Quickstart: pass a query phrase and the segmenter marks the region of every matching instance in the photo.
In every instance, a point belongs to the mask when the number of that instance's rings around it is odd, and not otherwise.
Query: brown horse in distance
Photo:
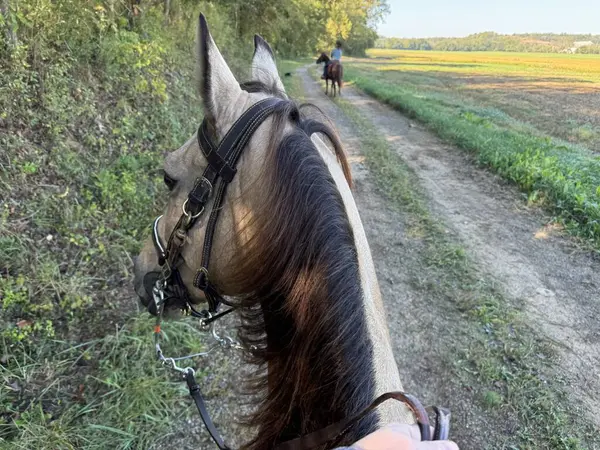
[[[336,97],[336,82],[341,96],[341,90],[343,82],[342,80],[343,76],[343,67],[340,61],[336,60],[331,60],[329,56],[328,57],[326,53],[322,53],[316,62],[318,64],[324,62],[327,64],[326,79],[325,77],[326,85],[326,96],[328,93],[328,89],[329,79],[332,83],[333,96]]]

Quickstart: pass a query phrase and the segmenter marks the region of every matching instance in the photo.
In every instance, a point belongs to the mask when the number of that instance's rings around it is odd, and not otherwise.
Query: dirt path
[[[569,239],[561,236],[556,228],[548,225],[550,219],[536,209],[527,209],[519,192],[489,172],[477,167],[465,153],[442,143],[431,134],[390,108],[347,86],[344,90],[344,99],[360,111],[361,115],[372,122],[418,177],[426,191],[432,212],[445,223],[479,266],[482,273],[497,281],[508,299],[524,310],[529,321],[544,339],[552,343],[559,353],[561,363],[556,375],[564,378],[575,403],[581,402],[590,422],[600,425],[600,262],[587,253],[578,250]],[[403,269],[399,263],[388,267],[387,256],[396,246],[393,236],[402,241],[402,231],[392,219],[391,230],[384,230],[391,218],[385,210],[385,205],[374,203],[370,197],[359,192],[357,199],[379,270],[387,306],[400,302],[405,307],[402,290],[385,288],[387,271]],[[354,142],[352,132],[339,117],[334,104],[323,96],[322,90],[304,70],[302,74],[307,92],[318,92],[312,100],[334,117],[345,143]],[[396,358],[402,358],[403,342],[401,338],[395,342]],[[390,314],[392,325],[394,316]]]

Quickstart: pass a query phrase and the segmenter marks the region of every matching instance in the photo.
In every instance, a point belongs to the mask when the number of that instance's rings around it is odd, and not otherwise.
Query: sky
[[[379,34],[389,37],[458,37],[484,31],[493,31],[504,34],[535,32],[574,33],[585,33],[600,34],[600,0],[388,0],[391,12],[378,28]]]

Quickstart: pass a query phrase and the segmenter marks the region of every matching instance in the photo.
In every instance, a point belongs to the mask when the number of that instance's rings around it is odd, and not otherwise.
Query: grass
[[[38,344],[34,350],[12,345],[9,350],[4,342],[5,367],[2,373],[3,384],[0,390],[0,401],[9,407],[2,416],[13,420],[0,423],[0,448],[28,449],[131,448],[148,448],[158,438],[170,434],[172,424],[189,412],[187,392],[180,381],[169,376],[165,369],[156,364],[151,332],[151,321],[147,318],[134,318],[100,338],[75,345],[66,341],[49,341]],[[170,351],[184,352],[198,349],[202,338],[199,332],[183,322],[172,322],[167,328]]]
[[[600,445],[593,428],[580,420],[573,405],[568,404],[562,381],[551,376],[554,355],[548,346],[536,340],[534,331],[529,328],[516,306],[509,304],[493,284],[482,278],[462,247],[447,237],[443,225],[430,214],[424,194],[420,190],[418,180],[370,122],[346,101],[338,98],[338,104],[353,123],[361,140],[361,147],[379,188],[402,213],[407,219],[410,233],[419,236],[425,245],[422,256],[422,263],[427,269],[422,272],[424,279],[421,284],[431,295],[456,306],[464,318],[463,330],[468,334],[470,343],[466,348],[453,348],[453,356],[456,360],[456,374],[463,384],[480,391],[480,400],[482,407],[496,412],[497,417],[508,416],[517,419],[518,426],[506,443],[490,443],[491,448],[520,448],[585,449]]]
[[[299,60],[282,60],[278,62],[278,66],[282,81],[284,85],[286,92],[290,98],[301,101],[304,96],[304,92],[301,80],[296,73],[296,69],[311,61],[307,59],[301,59]],[[290,76],[285,76],[286,72],[290,74]]]
[[[148,448],[157,438],[169,433],[174,422],[187,414],[188,394],[179,380],[169,377],[165,369],[156,364],[151,332],[151,321],[147,318],[134,318],[100,338],[75,345],[65,341],[49,341],[36,346],[35,350],[13,347],[7,355],[8,365],[2,372],[3,384],[0,390],[0,400],[11,407],[2,414],[6,417],[12,416],[12,421],[0,424],[0,448],[40,449],[113,448]],[[169,351],[185,352],[199,349],[200,333],[184,322],[175,322],[166,327]]]
[[[13,50],[0,45],[0,220],[0,449],[148,448],[150,443],[167,433],[179,417],[188,413],[188,400],[179,382],[157,364],[152,343],[152,322],[139,316],[131,278],[132,256],[136,254],[166,196],[159,172],[164,151],[178,148],[195,130],[203,114],[195,93],[194,67],[183,31],[178,42],[165,34],[161,14],[146,9],[143,34],[116,25],[99,37],[79,34],[98,32],[85,21],[104,11],[101,6],[90,5],[65,12],[74,20],[62,21],[59,4],[44,5],[44,28],[35,32],[35,49],[44,55],[34,65],[25,36]],[[203,347],[201,337],[183,323],[165,327],[176,353]],[[75,47],[63,47],[66,30],[82,38]]]
[[[492,168],[505,178],[515,183],[532,198],[540,199],[573,234],[594,242],[597,249],[600,244],[600,157],[585,148],[564,142],[543,134],[531,126],[520,122],[501,110],[482,106],[473,101],[466,101],[447,92],[441,93],[424,85],[403,83],[403,74],[398,72],[396,77],[380,76],[378,66],[374,64],[353,63],[346,66],[346,77],[367,93],[425,124],[443,139],[476,154],[480,163]],[[589,136],[589,132],[579,132],[584,136]]]

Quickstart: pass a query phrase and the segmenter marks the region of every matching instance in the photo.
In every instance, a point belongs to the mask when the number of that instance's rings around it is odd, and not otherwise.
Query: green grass
[[[446,102],[444,97],[428,91],[383,80],[370,72],[347,65],[345,77],[367,93],[425,124],[443,139],[475,154],[480,163],[492,168],[505,178],[515,183],[529,195],[545,199],[545,204],[568,229],[576,235],[594,242],[597,248],[600,244],[600,157],[580,147],[567,144],[552,138],[505,126],[493,116],[488,115],[484,109],[472,107],[464,103]]]
[[[491,448],[551,449],[585,449],[600,445],[593,428],[580,419],[574,406],[568,403],[562,381],[552,376],[554,354],[549,346],[536,340],[534,331],[529,328],[516,306],[510,304],[491,282],[482,278],[462,246],[458,245],[446,235],[444,226],[430,214],[424,194],[420,189],[418,180],[398,155],[391,150],[388,143],[366,119],[346,101],[338,99],[338,104],[353,123],[361,140],[361,147],[370,171],[374,174],[378,187],[403,214],[408,222],[408,233],[418,237],[425,245],[421,258],[424,267],[421,285],[430,295],[457,306],[464,319],[461,329],[468,334],[470,343],[466,348],[453,348],[452,358],[456,361],[456,380],[479,391],[481,406],[497,413],[499,418],[507,415],[518,419],[517,431],[501,444],[490,443]]]
[[[305,65],[313,60],[305,59],[300,59],[298,60],[283,60],[278,63],[279,72],[287,94],[291,98],[300,102],[304,99],[304,92],[301,79],[296,72],[296,69]],[[285,73],[290,73],[290,76],[285,76]]]
[[[66,11],[52,1],[43,7],[45,26],[35,33],[35,49],[44,55],[34,65],[26,29],[18,46],[10,51],[0,42],[0,221],[0,443],[1,449],[148,448],[151,442],[169,433],[169,428],[188,410],[182,384],[156,362],[152,340],[152,323],[146,318],[140,319],[131,279],[132,258],[145,238],[167,192],[159,176],[164,152],[176,149],[193,134],[203,115],[194,85],[193,30],[164,30],[161,11],[146,10],[142,32],[128,30],[119,17],[102,22],[111,29],[99,31],[85,22],[101,12],[90,5]],[[183,323],[165,327],[173,344],[172,353],[202,349],[202,337]],[[80,39],[78,45],[69,47],[64,39]],[[65,22],[63,13],[74,19]]]
[[[156,363],[151,331],[153,322],[147,318],[130,319],[101,338],[75,345],[65,341],[48,341],[40,343],[33,349],[17,345],[8,345],[5,339],[1,348],[4,356],[0,401],[5,407],[0,424],[0,448],[29,449],[54,449],[104,448],[108,449],[147,448],[158,438],[169,434],[174,422],[188,413],[189,399],[184,385]],[[198,351],[202,335],[184,322],[172,322],[166,326],[168,353]]]

